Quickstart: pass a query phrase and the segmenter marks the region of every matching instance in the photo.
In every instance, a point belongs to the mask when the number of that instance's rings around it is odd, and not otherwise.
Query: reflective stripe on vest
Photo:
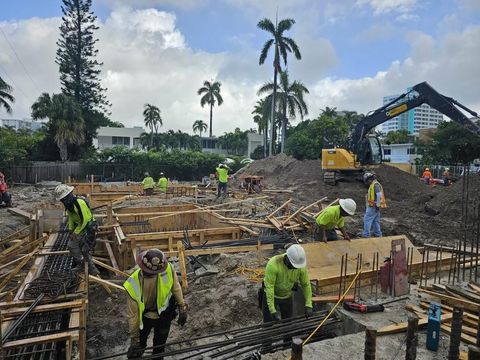
[[[375,183],[376,185],[377,183],[380,188],[381,196],[380,208],[387,208],[383,189],[383,188],[380,183],[376,180],[374,180],[370,185],[368,191],[368,197],[367,199],[369,207],[373,207],[375,204]]]
[[[157,310],[159,315],[168,307],[170,299],[172,295],[173,281],[173,271],[170,263],[167,268],[163,273],[157,275],[157,292],[156,290]],[[143,330],[143,314],[145,310],[145,306],[139,277],[140,269],[137,269],[124,283],[123,285],[130,297],[137,303],[139,312],[139,328]]]

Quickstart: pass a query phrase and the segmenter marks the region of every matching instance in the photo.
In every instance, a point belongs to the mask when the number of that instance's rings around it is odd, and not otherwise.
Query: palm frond
[[[223,99],[219,92],[215,92],[213,93],[217,100],[217,102],[219,106],[222,104],[223,104]]]
[[[200,94],[206,93],[210,90],[209,89],[205,87],[203,87],[199,89],[198,88],[197,95],[202,95]]]
[[[264,45],[261,52],[259,59],[259,65],[265,64],[264,63],[268,55],[268,52],[274,41],[273,39],[269,39]]]
[[[257,92],[257,95],[260,96],[266,93],[270,93],[273,92],[274,86],[275,85],[271,82],[269,82],[262,85]]]
[[[283,19],[278,23],[277,28],[277,34],[281,36],[283,33],[284,32],[290,30],[293,25],[294,23],[295,25],[295,20],[291,18],[286,18],[288,19]]]
[[[270,33],[275,36],[275,27],[271,20],[267,18],[264,18],[257,23],[257,27],[261,29]]]
[[[301,54],[298,46],[294,40],[288,37],[283,37],[282,40],[282,42],[286,43],[292,49],[295,56],[297,60],[300,60],[301,58]]]

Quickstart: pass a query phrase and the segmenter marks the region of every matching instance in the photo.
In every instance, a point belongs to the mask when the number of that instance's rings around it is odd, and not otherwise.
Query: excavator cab
[[[360,145],[359,150],[357,154],[357,161],[365,165],[377,165],[381,164],[382,160],[382,148],[379,140],[377,136],[373,135],[369,135],[363,139]]]

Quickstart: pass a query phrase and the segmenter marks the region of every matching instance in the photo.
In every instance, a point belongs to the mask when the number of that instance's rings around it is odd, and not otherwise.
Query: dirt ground
[[[424,185],[416,177],[384,164],[375,171],[385,190],[388,208],[382,211],[382,228],[384,235],[406,234],[417,246],[425,242],[451,244],[459,236],[461,209],[462,181],[448,187],[433,187]],[[169,340],[184,339],[261,323],[261,313],[257,306],[257,290],[259,285],[236,273],[235,269],[241,266],[257,268],[265,264],[259,264],[255,254],[221,255],[215,265],[220,270],[218,274],[197,278],[189,275],[189,286],[185,296],[189,308],[187,324],[182,328],[173,323]],[[265,176],[264,184],[271,189],[290,189],[292,193],[275,194],[272,203],[257,201],[257,214],[266,214],[291,196],[296,204],[308,204],[324,196],[330,201],[340,198],[352,198],[358,203],[356,215],[347,220],[347,231],[354,236],[361,233],[366,189],[364,184],[352,177],[333,186],[324,185],[320,161],[316,160],[299,161],[284,155],[279,155],[273,158],[256,161],[237,173],[236,178],[242,173]],[[129,345],[128,329],[125,314],[126,299],[124,294],[116,290],[109,296],[101,286],[91,284],[89,296],[89,314],[87,328],[87,358],[126,351]],[[360,333],[328,340],[305,347],[306,359],[317,359],[319,351],[324,359],[348,359],[361,358],[359,349],[363,349],[364,335]],[[43,203],[55,203],[52,195],[54,186],[26,186],[11,188],[14,206],[32,212]],[[22,218],[9,214],[5,208],[0,208],[0,238],[16,231],[25,224]],[[183,198],[166,200],[159,197],[135,199],[121,204],[125,206],[142,206],[178,203],[191,200]],[[392,349],[398,348],[403,338],[399,335],[381,338],[378,347],[387,359],[391,358]],[[419,359],[443,359],[448,345],[448,338],[442,337],[439,354],[432,355],[419,345]],[[472,176],[470,190],[473,195],[480,187],[480,178]],[[121,285],[122,280],[104,272],[102,277],[109,278]],[[274,354],[264,359],[283,359],[283,354]],[[199,200],[206,205],[213,204],[211,197]],[[405,357],[400,349],[399,358]],[[420,335],[420,342],[424,341],[424,335]],[[233,182],[232,187],[238,186],[238,182]]]

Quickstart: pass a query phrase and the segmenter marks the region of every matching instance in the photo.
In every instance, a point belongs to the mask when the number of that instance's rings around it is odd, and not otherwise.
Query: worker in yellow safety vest
[[[68,224],[69,240],[67,246],[73,259],[73,264],[72,271],[77,272],[82,272],[84,268],[84,262],[86,259],[88,266],[88,271],[90,275],[98,275],[99,271],[94,264],[92,258],[96,243],[96,232],[97,226],[91,210],[86,200],[82,197],[73,195],[74,187],[64,184],[60,184],[55,189],[55,198],[64,205],[68,219]]]
[[[148,172],[145,172],[144,174],[145,178],[144,178],[141,183],[143,186],[145,196],[146,195],[152,195],[154,191],[155,183],[154,179],[150,176]]]
[[[301,286],[304,298],[305,316],[308,318],[313,314],[311,285],[306,267],[306,257],[305,252],[302,246],[298,244],[292,244],[287,248],[286,253],[274,256],[268,262],[266,266],[262,287],[259,291],[259,300],[262,310],[264,323],[292,317],[293,313],[293,292],[298,290],[298,285]]]
[[[368,186],[368,190],[366,198],[366,211],[364,217],[364,227],[362,236],[366,238],[371,237],[371,233],[373,232],[373,236],[381,237],[382,235],[380,224],[380,209],[387,207],[384,193],[382,185],[377,181],[376,176],[373,172],[366,172],[363,176],[363,181]]]
[[[138,254],[136,261],[139,268],[124,282],[123,286],[127,292],[127,313],[129,329],[131,340],[127,355],[128,358],[138,358],[142,356],[147,344],[147,340],[152,329],[154,330],[153,343],[153,354],[161,354],[154,359],[163,359],[162,354],[168,337],[172,321],[177,315],[176,308],[180,309],[177,323],[181,326],[185,325],[187,318],[187,312],[182,290],[175,271],[163,252],[157,249],[150,249]]]
[[[216,167],[216,172],[218,176],[218,178],[217,197],[223,196],[227,197],[228,187],[227,189],[228,181],[228,171],[231,169],[225,164],[219,164],[217,168]]]
[[[317,228],[315,229],[316,234],[321,233],[315,237],[320,237],[325,242],[338,239],[336,228],[340,230],[345,240],[351,240],[345,229],[345,217],[354,215],[356,210],[356,202],[352,199],[340,199],[338,205],[332,205],[323,210],[316,219]]]
[[[158,186],[161,192],[166,193],[167,190],[168,180],[165,176],[163,172],[162,173],[161,171],[160,176],[158,183]]]

